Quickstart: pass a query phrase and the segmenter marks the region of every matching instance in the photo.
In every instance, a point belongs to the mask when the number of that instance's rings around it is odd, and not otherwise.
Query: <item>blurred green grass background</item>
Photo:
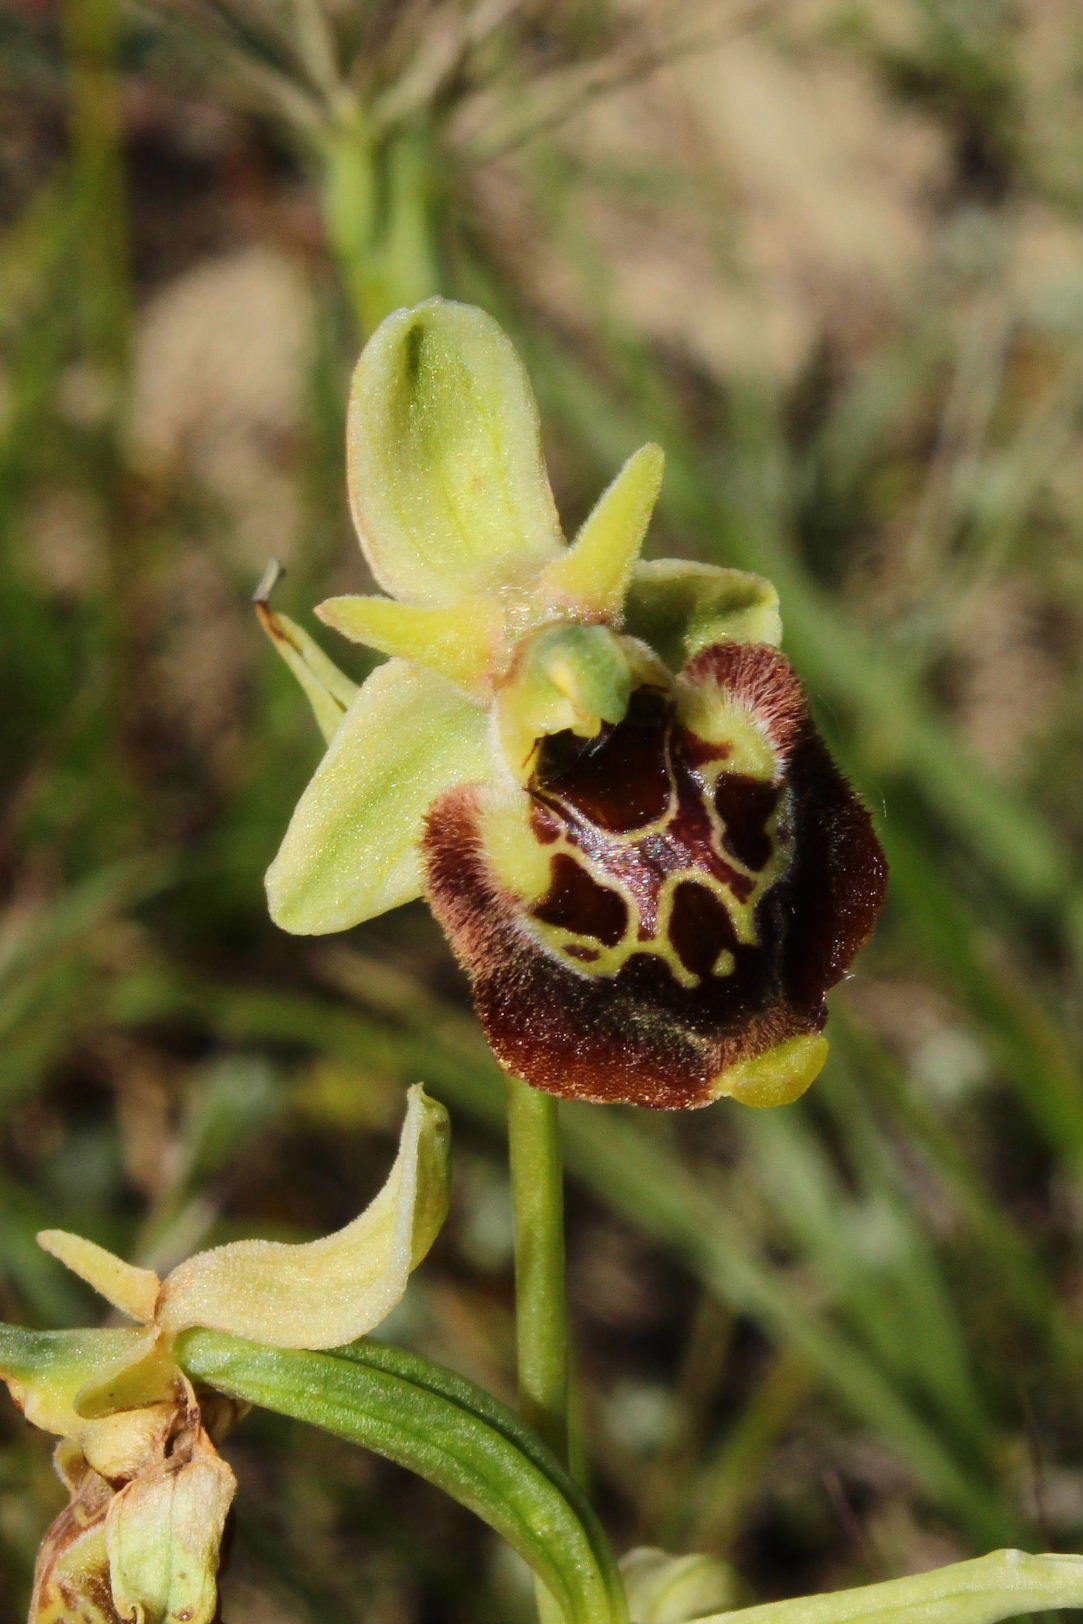
[[[791,654],[835,749],[873,807],[892,865],[891,901],[874,943],[833,1003],[833,1061],[804,1103],[763,1116],[725,1105],[681,1119],[584,1107],[567,1110],[571,1287],[579,1344],[583,1452],[614,1539],[709,1549],[733,1561],[737,1601],[858,1583],[1010,1544],[1071,1549],[1080,1528],[1077,1018],[1075,1013],[1078,574],[1078,28],[1063,0],[762,0],[604,4],[604,0],[161,0],[10,0],[0,12],[0,742],[0,1317],[44,1326],[85,1322],[97,1309],[33,1243],[43,1224],[73,1228],[158,1268],[217,1238],[324,1233],[356,1212],[384,1176],[407,1082],[422,1077],[454,1114],[457,1174],[451,1223],[386,1333],[512,1395],[510,1227],[498,1080],[439,932],[419,905],[330,941],[288,940],[267,922],[260,879],[319,750],[304,704],[260,637],[246,601],[269,555],[290,566],[279,603],[300,619],[319,598],[367,585],[344,506],[344,388],[362,336],[387,310],[437,291],[483,303],[509,327],[535,376],[561,510],[572,530],[623,457],[649,437],[667,447],[668,477],[648,551],[755,568],[780,586]],[[530,1616],[523,1574],[463,1512],[379,1461],[265,1416],[250,1417],[228,1447],[242,1486],[223,1616],[232,1624],[453,1624]],[[0,1412],[0,1624],[22,1619],[37,1538],[62,1501],[44,1438]]]

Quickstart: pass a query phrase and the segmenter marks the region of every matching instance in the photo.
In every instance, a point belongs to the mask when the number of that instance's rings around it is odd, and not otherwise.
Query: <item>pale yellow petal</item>
[[[144,1323],[152,1322],[160,1283],[159,1277],[153,1272],[130,1264],[90,1240],[62,1230],[44,1230],[37,1234],[38,1244],[83,1280],[115,1307]]]
[[[417,1085],[410,1090],[398,1156],[385,1185],[368,1208],[345,1229],[312,1243],[295,1245],[256,1240],[231,1243],[188,1259],[167,1278],[161,1295],[160,1322],[167,1335],[195,1326],[224,1331],[273,1346],[314,1349],[338,1346],[367,1333],[387,1315],[404,1294],[410,1270],[427,1252],[446,1214],[448,1182],[448,1123],[446,1111]]]
[[[402,657],[429,667],[476,699],[487,699],[491,691],[491,676],[503,657],[504,617],[495,599],[483,596],[467,597],[441,608],[401,603],[393,599],[365,596],[344,596],[324,601],[315,612],[329,626],[348,637],[389,655]]]

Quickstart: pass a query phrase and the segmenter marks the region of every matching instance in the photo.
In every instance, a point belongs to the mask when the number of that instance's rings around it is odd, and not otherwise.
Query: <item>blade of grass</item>
[[[607,1541],[589,1502],[531,1430],[515,1414],[465,1378],[406,1351],[366,1339],[327,1354],[267,1348],[219,1333],[187,1332],[179,1346],[179,1359],[189,1375],[233,1396],[319,1426],[394,1460],[441,1488],[484,1519],[524,1557],[562,1607],[567,1624],[628,1624],[623,1585]]]

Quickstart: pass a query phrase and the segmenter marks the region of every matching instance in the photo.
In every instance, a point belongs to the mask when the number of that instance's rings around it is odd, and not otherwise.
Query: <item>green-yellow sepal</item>
[[[449,682],[406,660],[393,659],[378,668],[363,684],[299,802],[266,881],[271,916],[283,928],[299,934],[319,934],[345,928],[418,897],[422,882],[419,848],[427,810],[437,796],[457,783],[473,781],[489,772],[491,759],[487,713]]]
[[[349,489],[354,518],[375,577],[386,591],[408,602],[442,605],[466,594],[524,585],[560,550],[561,532],[541,453],[540,423],[531,387],[517,353],[496,322],[474,307],[433,299],[385,319],[364,349],[353,379],[347,426]]]

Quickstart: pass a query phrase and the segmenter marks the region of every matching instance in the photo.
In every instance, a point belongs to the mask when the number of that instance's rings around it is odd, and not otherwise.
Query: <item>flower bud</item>
[[[629,1552],[620,1562],[632,1618],[639,1624],[686,1624],[735,1603],[734,1575],[728,1564],[709,1556],[697,1554],[674,1556],[656,1548],[642,1547]]]

